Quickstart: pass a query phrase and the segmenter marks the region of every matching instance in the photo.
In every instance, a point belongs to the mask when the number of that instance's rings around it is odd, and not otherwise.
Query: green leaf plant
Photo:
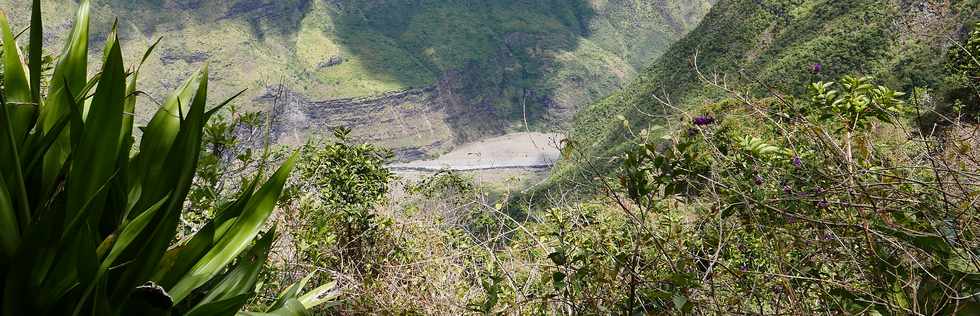
[[[877,86],[873,84],[874,78],[866,76],[862,77],[844,76],[840,83],[828,82],[817,82],[810,85],[811,102],[820,112],[819,120],[826,122],[837,121],[837,131],[842,132],[845,153],[848,164],[854,163],[853,148],[856,134],[867,132],[875,122],[894,123],[896,118],[907,112],[906,104],[901,98],[905,94],[883,86]],[[839,86],[840,89],[833,89]]]
[[[264,183],[260,174],[244,186],[236,200],[223,207],[213,220],[194,235],[175,242],[176,228],[197,167],[204,126],[215,110],[207,111],[208,66],[202,67],[164,102],[144,129],[138,145],[132,135],[139,65],[127,70],[115,29],[107,36],[100,70],[89,76],[88,57],[90,2],[80,1],[74,26],[51,72],[42,71],[42,28],[40,1],[35,0],[30,28],[30,48],[25,59],[4,13],[0,11],[4,85],[0,109],[0,315],[235,315],[255,293],[258,275],[272,246],[274,228],[262,234],[296,160],[296,154],[289,158]],[[302,315],[311,307],[332,300],[332,287],[320,288],[303,295],[300,284],[282,298],[283,304],[267,311],[276,315]]]

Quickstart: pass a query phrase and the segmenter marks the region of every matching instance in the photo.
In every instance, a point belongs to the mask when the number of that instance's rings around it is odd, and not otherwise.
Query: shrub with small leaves
[[[379,216],[374,209],[384,202],[394,175],[385,165],[393,156],[391,151],[371,144],[353,144],[349,139],[350,129],[338,128],[334,130],[334,141],[314,140],[304,145],[300,151],[298,174],[288,189],[297,209],[297,216],[304,229],[297,231],[299,249],[304,255],[305,261],[310,264],[349,268],[367,274],[377,268],[379,258],[374,247],[387,233],[390,220]]]

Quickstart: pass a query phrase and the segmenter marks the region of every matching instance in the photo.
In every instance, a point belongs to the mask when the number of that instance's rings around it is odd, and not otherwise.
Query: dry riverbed
[[[397,171],[437,171],[446,169],[460,171],[507,169],[546,169],[551,167],[560,156],[559,143],[563,137],[559,134],[539,133],[527,133],[523,132],[509,134],[459,146],[454,150],[435,159],[392,164],[389,167]]]
[[[551,167],[560,157],[559,143],[564,137],[560,134],[536,133],[513,133],[459,146],[454,150],[435,159],[414,161],[394,164],[388,166],[405,180],[414,181],[442,170],[454,170],[471,177],[475,182],[505,191],[523,190],[539,182],[547,177]]]

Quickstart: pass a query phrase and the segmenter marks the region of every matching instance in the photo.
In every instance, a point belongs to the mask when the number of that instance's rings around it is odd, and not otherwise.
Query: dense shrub
[[[375,252],[377,243],[391,222],[379,216],[373,210],[384,202],[393,174],[384,166],[392,157],[391,151],[369,144],[352,144],[348,138],[349,130],[340,127],[334,131],[335,142],[328,143],[315,141],[307,143],[301,150],[297,179],[289,186],[297,203],[296,216],[305,228],[296,232],[300,251],[304,254],[306,263],[353,269],[363,273],[377,269],[371,259],[384,258]]]
[[[657,203],[703,204],[689,212],[695,229],[669,257],[694,277],[682,291],[686,297],[700,303],[696,308],[726,312],[741,311],[811,313],[826,309],[854,312],[873,310],[885,314],[971,313],[980,305],[973,295],[978,289],[977,217],[973,197],[980,193],[974,167],[963,161],[977,161],[976,152],[944,151],[939,139],[918,134],[904,114],[900,95],[861,79],[845,78],[840,89],[824,89],[832,84],[813,84],[809,100],[765,103],[746,98],[739,108],[720,109],[716,114],[723,124],[696,127],[688,134],[675,135],[667,153],[656,153],[646,146],[632,152],[624,162],[624,186],[637,210],[661,211]],[[659,182],[643,180],[649,177],[662,180],[663,166],[675,164],[684,170],[704,170],[695,174]],[[670,184],[692,178],[688,192],[670,192]],[[695,156],[676,154],[694,151]]]
[[[733,98],[676,114],[673,127],[638,131],[634,146],[618,159],[617,177],[595,168],[592,181],[606,197],[589,203],[571,202],[540,212],[540,220],[510,234],[506,248],[494,252],[497,260],[510,263],[483,266],[483,295],[474,302],[476,309],[484,312],[582,314],[636,313],[763,314],[809,314],[840,313],[972,315],[980,311],[980,246],[977,206],[980,180],[976,172],[980,156],[973,146],[978,136],[963,122],[950,122],[950,135],[926,135],[913,128],[923,93],[906,96],[875,84],[872,78],[845,77],[840,83],[814,83],[806,98],[753,98],[733,92]]]
[[[969,119],[975,119],[980,116],[980,79],[980,23],[973,26],[973,31],[964,43],[954,43],[954,47],[951,47],[948,53],[946,67],[948,74],[947,81],[949,98],[952,105],[946,113],[957,116],[966,114]]]

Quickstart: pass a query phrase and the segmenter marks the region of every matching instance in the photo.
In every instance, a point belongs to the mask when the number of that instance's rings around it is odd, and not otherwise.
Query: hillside
[[[705,315],[980,315],[980,81],[980,0],[725,0],[698,2],[643,0],[282,0],[123,0],[98,3],[91,34],[89,0],[80,3],[75,27],[61,19],[74,4],[66,0],[33,0],[33,10],[0,1],[0,267],[0,316],[89,314],[98,315]],[[311,133],[331,131],[297,146],[256,147],[266,117],[279,143],[299,143]],[[234,107],[269,112],[214,111],[236,86],[254,88]],[[144,48],[159,35],[168,35],[145,68],[134,67]],[[394,163],[386,146],[394,147],[403,160],[449,151],[437,158]],[[122,13],[121,32],[106,33],[112,16]],[[578,111],[587,102],[612,89],[616,91]],[[709,2],[710,12],[692,27]],[[572,127],[570,135],[548,130]]]
[[[632,78],[642,66],[661,54],[667,46],[695,26],[714,0],[687,1],[589,0],[563,1],[447,1],[273,0],[189,1],[187,0],[94,1],[93,42],[100,42],[114,18],[119,17],[125,55],[134,61],[156,38],[164,38],[144,69],[162,75],[142,82],[145,90],[158,99],[206,60],[215,65],[212,85],[217,97],[229,96],[244,88],[249,88],[238,107],[263,111],[279,100],[276,134],[283,142],[294,143],[331,125],[353,127],[355,138],[393,147],[404,159],[445,151],[456,144],[511,130],[524,130],[525,117],[533,130],[554,130],[565,126],[576,109],[613,91]],[[54,35],[45,40],[49,47],[58,42],[70,25],[68,18],[75,5],[71,0],[44,0],[46,27]],[[29,0],[1,0],[0,4],[19,26],[26,21]],[[153,103],[147,103],[140,112],[148,113]]]
[[[952,44],[950,39],[964,37],[972,20],[978,17],[978,2],[971,0],[942,3],[926,1],[808,0],[787,1],[777,0],[724,0],[718,2],[695,30],[674,45],[627,86],[580,111],[575,117],[570,137],[585,156],[597,156],[603,161],[622,152],[635,132],[657,126],[669,128],[682,123],[665,120],[678,118],[678,110],[691,109],[733,96],[721,87],[749,95],[761,95],[779,91],[789,97],[802,96],[808,82],[835,80],[845,75],[870,75],[889,85],[896,85],[908,93],[914,87],[933,88],[942,80],[944,59],[935,57]],[[567,179],[580,172],[578,164],[569,162],[557,170],[554,180]],[[627,118],[629,131],[620,118]],[[817,64],[821,65],[818,73],[812,68]]]

